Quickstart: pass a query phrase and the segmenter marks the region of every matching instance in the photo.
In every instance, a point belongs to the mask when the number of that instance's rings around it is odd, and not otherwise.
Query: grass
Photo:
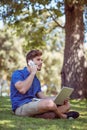
[[[0,97],[0,130],[87,130],[87,100],[72,100],[71,103],[71,108],[74,110],[78,111],[80,113],[80,117],[79,118],[74,120],[60,119],[49,120],[37,118],[21,117],[16,116],[12,113],[11,108],[10,100],[9,97]]]

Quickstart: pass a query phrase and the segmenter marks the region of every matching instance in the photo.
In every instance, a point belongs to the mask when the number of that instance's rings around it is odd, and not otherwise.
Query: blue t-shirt
[[[12,106],[12,110],[15,111],[16,109],[17,108],[22,105],[24,104],[32,101],[32,98],[35,98],[37,93],[41,91],[41,87],[40,82],[36,76],[35,76],[32,84],[28,91],[24,94],[22,94],[16,89],[15,84],[16,82],[20,81],[24,81],[30,74],[28,70],[27,71],[27,67],[26,67],[22,70],[17,70],[13,72],[11,80],[10,91],[11,94],[10,95]]]

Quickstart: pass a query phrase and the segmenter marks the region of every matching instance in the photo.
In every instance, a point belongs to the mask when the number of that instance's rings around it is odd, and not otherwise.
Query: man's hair
[[[43,53],[39,50],[32,50],[28,52],[26,56],[26,61],[28,65],[28,60],[31,60],[37,56],[41,56],[42,54]]]

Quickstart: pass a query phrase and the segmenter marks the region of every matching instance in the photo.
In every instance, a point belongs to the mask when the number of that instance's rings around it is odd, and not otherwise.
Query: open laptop
[[[64,101],[69,97],[70,97],[70,96],[74,90],[73,88],[65,87],[64,86],[56,97],[55,96],[54,102],[58,105],[63,105]]]

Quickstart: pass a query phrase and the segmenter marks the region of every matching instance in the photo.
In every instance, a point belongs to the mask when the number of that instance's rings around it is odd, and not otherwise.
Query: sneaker
[[[67,115],[67,119],[75,119],[79,117],[79,113],[75,111],[71,111],[67,113],[64,113]]]

